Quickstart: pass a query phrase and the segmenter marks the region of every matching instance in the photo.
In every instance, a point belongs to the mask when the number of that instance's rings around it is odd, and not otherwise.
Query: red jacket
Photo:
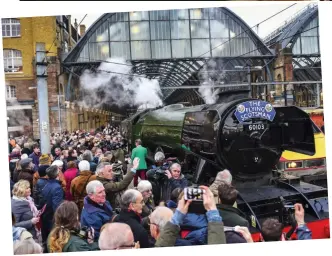
[[[78,172],[77,168],[69,168],[71,169],[67,169],[64,173],[64,175],[66,182],[65,199],[69,201],[73,201],[72,194],[71,196],[70,189],[71,183],[73,179],[77,176]]]

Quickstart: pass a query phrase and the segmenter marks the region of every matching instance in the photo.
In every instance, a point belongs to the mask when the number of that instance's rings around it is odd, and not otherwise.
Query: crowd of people
[[[182,165],[174,159],[166,159],[162,152],[158,152],[153,160],[153,164],[149,163],[147,150],[140,139],[135,141],[136,147],[129,153],[126,140],[120,135],[119,128],[108,125],[92,132],[78,131],[72,133],[52,134],[50,139],[52,146],[50,154],[41,154],[39,142],[24,137],[9,140],[9,163],[12,204],[12,230],[15,255],[24,254],[105,250],[149,248],[155,247],[184,246],[233,243],[253,243],[248,221],[238,208],[236,202],[239,193],[232,184],[232,175],[227,169],[219,172],[211,186],[199,186],[204,192],[201,202],[185,199],[185,188],[191,185],[182,172]],[[282,223],[275,219],[266,219],[261,226],[262,241],[278,241],[285,240]],[[304,210],[301,204],[296,204],[294,214],[297,224],[296,234],[298,239],[311,239],[311,233],[304,221]],[[159,190],[150,177],[163,176]]]

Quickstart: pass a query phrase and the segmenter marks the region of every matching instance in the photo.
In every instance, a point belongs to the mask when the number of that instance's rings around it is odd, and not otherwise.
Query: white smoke
[[[100,108],[103,104],[114,105],[119,107],[130,106],[135,107],[145,105],[152,107],[157,107],[163,105],[161,92],[158,80],[154,79],[152,80],[132,73],[132,66],[124,60],[119,58],[110,58],[99,66],[95,73],[87,70],[80,78],[80,84],[84,94],[83,98],[79,105],[86,107],[91,107]]]
[[[25,130],[23,129],[25,128],[33,126],[32,125],[31,121],[27,114],[25,110],[18,109],[16,108],[12,109],[8,109],[9,106],[21,106],[21,104],[15,99],[10,99],[9,105],[8,103],[7,106],[7,120],[9,132],[9,136],[13,138],[12,134],[16,132],[23,134]],[[14,128],[15,126],[15,131],[11,131],[11,128]]]
[[[214,60],[210,60],[209,62],[205,64],[199,72],[200,86],[198,90],[199,93],[206,104],[215,104],[218,98],[218,95],[216,94],[218,87],[216,89],[215,85],[221,85],[225,83],[225,72],[221,70],[223,65],[218,64]]]

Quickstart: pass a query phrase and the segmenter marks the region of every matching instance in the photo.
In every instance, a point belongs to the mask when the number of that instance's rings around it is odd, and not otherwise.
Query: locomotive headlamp
[[[301,168],[303,167],[303,163],[300,161],[297,162],[293,161],[292,162],[288,162],[286,163],[286,167],[287,169],[296,168]]]

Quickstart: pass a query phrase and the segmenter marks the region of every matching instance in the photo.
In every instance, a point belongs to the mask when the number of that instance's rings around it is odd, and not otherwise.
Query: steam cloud
[[[86,107],[92,107],[100,108],[103,104],[114,105],[120,107],[129,106],[133,107],[142,106],[155,107],[162,106],[163,104],[161,97],[162,96],[158,80],[151,80],[144,77],[132,75],[132,66],[122,59],[116,58],[112,58],[101,64],[95,73],[87,70],[80,78],[81,89],[84,93],[83,100],[77,104]]]
[[[24,131],[24,127],[31,127],[32,125],[30,118],[28,116],[24,110],[17,110],[19,109],[13,110],[8,110],[7,108],[7,117],[8,127],[21,127],[23,128],[19,131],[22,132]],[[20,105],[17,100],[11,99],[10,102],[11,103],[7,105],[7,107],[12,105],[14,106],[18,106]],[[9,136],[12,137],[14,137],[11,135],[15,132],[10,132],[9,130]]]
[[[199,93],[203,99],[206,104],[215,104],[218,98],[218,95],[216,94],[217,90],[214,86],[216,85],[220,85],[225,83],[225,72],[220,69],[222,65],[218,64],[214,60],[210,60],[208,63],[203,66],[198,75],[200,80],[200,86],[198,90]]]

